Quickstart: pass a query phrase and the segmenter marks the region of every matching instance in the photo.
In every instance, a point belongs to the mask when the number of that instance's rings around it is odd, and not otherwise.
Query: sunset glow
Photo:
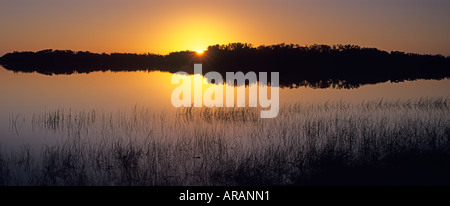
[[[14,51],[34,51],[51,48],[100,52],[122,52],[167,54],[174,51],[197,50],[205,50],[210,45],[243,42],[255,45],[267,44],[290,43],[303,45],[320,44],[355,44],[365,47],[375,47],[386,51],[395,50],[411,52],[450,55],[450,21],[450,1],[410,1],[406,4],[401,1],[362,1],[358,3],[350,0],[336,1],[254,1],[203,1],[199,0],[187,1],[183,0],[167,1],[106,1],[99,0],[80,3],[72,0],[66,1],[31,1],[25,4],[20,1],[7,0],[0,4],[0,19],[8,19],[0,22],[1,31],[0,38],[0,55]]]

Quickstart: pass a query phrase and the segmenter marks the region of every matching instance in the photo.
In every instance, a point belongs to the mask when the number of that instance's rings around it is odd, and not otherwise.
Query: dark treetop
[[[366,84],[371,84],[388,81],[398,82],[399,81],[421,79],[441,79],[450,77],[450,57],[445,57],[441,55],[423,55],[400,52],[396,51],[388,52],[372,48],[363,48],[353,45],[320,45],[302,46],[291,44],[283,44],[254,47],[250,44],[240,43],[233,43],[226,45],[218,45],[210,46],[201,56],[192,51],[173,52],[168,55],[119,53],[101,54],[80,51],[76,52],[68,50],[44,50],[37,52],[17,52],[9,53],[0,58],[0,63],[4,68],[17,72],[36,72],[47,75],[60,74],[85,73],[96,71],[132,71],[143,70],[147,71],[156,70],[173,72],[182,71],[193,73],[193,63],[203,63],[203,73],[210,71],[220,72],[225,79],[225,72],[234,72],[241,71],[245,73],[249,71],[260,72],[280,72],[280,85],[291,87],[306,85],[317,88],[335,87],[342,88],[354,88]]]

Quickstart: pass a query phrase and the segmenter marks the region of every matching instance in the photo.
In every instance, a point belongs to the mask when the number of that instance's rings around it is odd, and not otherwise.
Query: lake
[[[61,109],[84,110],[93,110],[105,112],[131,109],[136,106],[147,106],[155,110],[173,110],[170,97],[172,92],[178,85],[170,84],[172,73],[155,71],[149,72],[140,71],[134,72],[94,72],[87,74],[57,75],[49,76],[36,73],[15,73],[0,67],[0,92],[2,97],[0,104],[0,124],[1,144],[5,147],[27,143],[33,144],[42,142],[41,135],[31,131],[31,121],[32,115]],[[420,80],[395,83],[388,82],[371,85],[364,85],[355,89],[318,89],[306,87],[294,88],[280,88],[280,104],[305,103],[321,103],[329,101],[342,101],[354,103],[375,100],[404,100],[429,97],[450,97],[450,79],[442,80]],[[16,117],[20,115],[19,120],[24,119],[17,134],[11,127],[10,118]],[[47,138],[52,135],[44,134]]]
[[[172,74],[167,72],[94,72],[87,74],[55,75],[51,76],[34,73],[15,73],[0,67],[0,143],[3,154],[14,154],[28,151],[42,155],[37,162],[44,162],[37,168],[60,168],[67,164],[65,159],[52,159],[67,152],[82,151],[82,164],[90,165],[92,155],[122,154],[137,155],[135,164],[140,166],[128,168],[125,173],[132,176],[115,183],[107,182],[117,177],[113,175],[97,181],[94,176],[81,184],[96,185],[132,185],[142,180],[143,168],[152,169],[151,178],[144,185],[219,185],[236,184],[250,185],[256,182],[239,182],[240,178],[229,180],[222,176],[224,183],[217,182],[216,172],[225,174],[229,169],[248,164],[243,160],[250,158],[253,166],[250,170],[258,170],[258,161],[251,159],[258,156],[290,162],[299,162],[298,152],[303,154],[302,158],[311,157],[310,151],[325,151],[331,143],[359,158],[368,141],[377,141],[375,151],[385,150],[386,145],[416,145],[423,133],[431,130],[440,138],[448,134],[448,98],[450,94],[450,79],[438,80],[420,80],[395,83],[388,82],[362,86],[354,89],[317,89],[306,87],[292,88],[280,88],[280,116],[273,119],[259,119],[256,110],[249,109],[211,110],[203,108],[196,110],[174,108],[171,103],[171,94],[176,85],[169,84]],[[61,179],[56,180],[40,173],[37,181],[30,184],[76,184],[56,175]],[[9,184],[28,184],[35,179],[18,171],[17,181]],[[270,177],[282,178],[273,181],[280,184],[297,184],[299,180],[283,179],[280,172]],[[97,165],[99,171],[83,171],[83,174],[109,174],[110,170]],[[291,168],[282,163],[278,167],[297,174],[299,168]],[[403,136],[409,140],[399,144],[392,135]],[[114,166],[123,176],[123,166]],[[49,157],[57,165],[47,166]],[[156,152],[157,163],[150,152]],[[141,148],[133,143],[138,143],[146,148]],[[296,144],[296,149],[286,150]],[[271,167],[266,161],[263,167]],[[222,168],[227,163],[232,166]],[[100,145],[108,145],[106,149]],[[15,161],[12,155],[10,161]]]

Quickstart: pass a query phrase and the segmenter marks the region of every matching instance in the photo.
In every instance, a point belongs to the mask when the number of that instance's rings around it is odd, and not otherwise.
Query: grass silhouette
[[[260,119],[256,108],[182,108],[163,112],[137,106],[129,110],[110,112],[62,109],[33,115],[31,122],[34,128],[60,135],[62,140],[38,150],[25,146],[18,150],[8,150],[2,147],[0,154],[0,184],[5,185],[450,185],[450,102],[448,98],[422,98],[399,101],[369,101],[353,104],[342,101],[334,101],[311,104],[301,103],[282,106],[278,117],[274,119]]]

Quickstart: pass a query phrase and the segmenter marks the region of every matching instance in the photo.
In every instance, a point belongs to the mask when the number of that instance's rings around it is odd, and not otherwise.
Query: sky
[[[303,45],[320,44],[355,44],[364,47],[373,47],[388,51],[392,50],[425,54],[441,54],[450,57],[450,0],[271,0],[165,0],[161,1],[117,0],[0,0],[0,55],[14,51],[36,51],[44,49],[68,49],[78,51],[148,53],[167,54],[173,51],[206,49],[208,45],[236,42],[250,43],[257,46],[284,43],[291,43]]]

